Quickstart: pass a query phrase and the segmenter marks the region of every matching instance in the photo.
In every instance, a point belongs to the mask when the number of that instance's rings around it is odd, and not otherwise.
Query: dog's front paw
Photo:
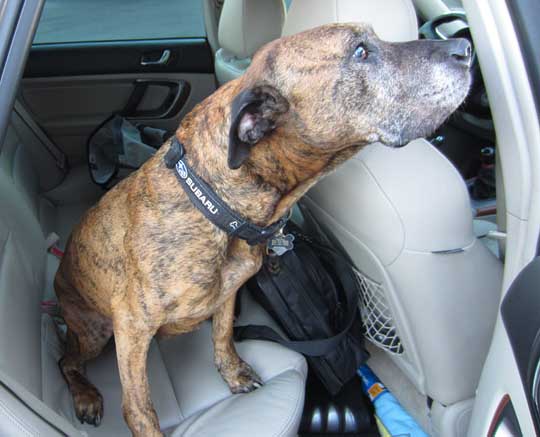
[[[243,361],[240,361],[239,365],[225,372],[221,372],[223,377],[229,386],[231,392],[235,394],[240,393],[248,393],[262,386],[263,384],[262,380],[254,370],[248,364]]]
[[[92,386],[88,386],[76,393],[73,393],[74,406],[76,415],[80,422],[83,423],[93,424],[95,426],[99,426],[103,415],[103,398],[97,389]]]

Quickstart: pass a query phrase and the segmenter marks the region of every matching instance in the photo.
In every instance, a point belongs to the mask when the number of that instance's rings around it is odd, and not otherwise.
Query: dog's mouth
[[[418,132],[418,135],[412,135],[404,129],[396,133],[387,133],[380,135],[379,142],[388,147],[398,149],[403,147],[416,138],[418,138],[428,135],[424,132]]]
[[[398,149],[403,147],[409,143],[410,142],[405,142],[397,144],[390,146],[393,148]]]
[[[445,95],[444,101],[439,101],[439,106],[434,110],[429,118],[423,117],[418,117],[419,121],[423,118],[423,121],[414,123],[414,118],[409,114],[403,114],[404,122],[400,124],[394,122],[390,129],[384,129],[380,134],[379,141],[386,146],[393,148],[402,148],[415,139],[428,137],[434,133],[460,106],[468,93],[469,87],[468,82],[466,87],[459,88],[457,87],[451,92]]]
[[[468,94],[471,83],[471,74],[468,67],[462,66],[455,68],[444,68],[437,66],[433,69],[436,73],[426,84],[413,83],[403,95],[398,96],[403,99],[399,106],[395,106],[395,98],[387,111],[393,115],[379,125],[376,131],[377,140],[385,146],[398,149],[403,147],[415,139],[429,137],[459,108]]]
[[[415,129],[409,129],[405,127],[397,132],[382,134],[379,141],[386,146],[392,148],[397,149],[402,148],[415,139],[420,138],[425,138],[431,135],[442,122],[440,123],[433,123],[425,124]]]

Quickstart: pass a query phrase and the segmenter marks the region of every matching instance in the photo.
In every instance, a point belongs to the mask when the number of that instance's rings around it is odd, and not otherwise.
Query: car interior
[[[369,22],[381,39],[393,41],[459,36],[471,39],[465,14],[458,1],[416,0],[355,1],[351,0],[201,0],[198,10],[203,34],[132,41],[45,41],[38,33],[30,52],[5,141],[0,146],[0,327],[0,369],[40,405],[34,409],[49,418],[47,424],[20,399],[2,388],[0,392],[0,411],[4,403],[18,415],[0,415],[0,429],[12,430],[14,435],[57,435],[118,436],[130,434],[121,414],[121,389],[113,343],[86,368],[89,376],[104,395],[105,415],[99,428],[79,423],[73,411],[71,396],[56,363],[62,354],[62,325],[55,311],[53,279],[60,260],[48,250],[52,239],[61,250],[82,214],[106,192],[90,179],[87,161],[88,138],[111,114],[119,114],[136,123],[174,132],[185,114],[221,85],[241,75],[248,68],[253,54],[268,41],[331,22]],[[362,290],[360,301],[369,365],[428,435],[465,436],[480,375],[490,344],[499,303],[504,259],[504,244],[497,239],[497,230],[504,230],[503,182],[495,146],[495,134],[479,65],[474,63],[474,82],[468,100],[431,138],[417,139],[403,148],[391,149],[373,143],[310,190],[302,202],[353,261]],[[259,340],[237,343],[239,355],[254,367],[266,384],[250,394],[232,395],[214,366],[209,322],[197,331],[170,339],[154,339],[149,353],[148,370],[153,401],[164,433],[175,436],[208,435],[377,435],[372,406],[363,394],[359,379],[351,382],[337,397],[330,397],[311,374],[303,356],[280,345]],[[237,324],[264,324],[282,332],[273,318],[244,291]],[[44,16],[54,13],[45,2]]]

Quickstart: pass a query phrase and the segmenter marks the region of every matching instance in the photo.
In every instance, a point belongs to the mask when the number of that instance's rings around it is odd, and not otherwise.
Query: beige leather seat
[[[289,8],[283,29],[282,36],[290,35],[318,26],[334,22],[367,22],[371,24],[379,37],[391,41],[407,41],[418,38],[418,26],[416,14],[412,1],[408,0],[382,0],[378,1],[364,0],[293,0]]]
[[[215,72],[219,83],[223,84],[241,75],[251,63],[251,58],[256,51],[265,44],[280,37],[286,13],[284,0],[225,0],[219,23],[218,36],[220,48],[215,54]]]
[[[319,182],[307,195],[306,204],[337,238],[356,264],[364,288],[363,309],[367,337],[397,365],[419,392],[433,401],[431,431],[433,435],[461,437],[465,435],[480,374],[490,343],[497,311],[502,273],[501,262],[474,236],[470,200],[463,180],[451,163],[425,140],[419,139],[400,149],[392,149],[376,143],[367,147],[337,171]],[[357,21],[370,22],[381,38],[394,41],[417,39],[417,22],[412,2],[408,0],[384,0],[375,2],[366,0],[294,0],[289,10],[283,33],[289,35],[324,23]]]
[[[42,313],[40,302],[54,298],[52,282],[59,261],[46,251],[46,237],[51,231],[59,234],[63,247],[72,227],[84,212],[104,193],[90,182],[87,168],[76,168],[65,174],[56,167],[54,161],[25,123],[14,113],[6,139],[0,146],[0,333],[0,382],[4,374],[23,390],[15,394],[0,384],[0,436],[36,435],[53,436],[60,435],[59,426],[70,436],[130,436],[121,414],[121,389],[113,344],[87,366],[88,375],[104,395],[105,415],[100,427],[79,424],[74,415],[71,398],[57,364],[63,346],[56,333],[57,327],[50,315]],[[196,332],[166,340],[154,340],[148,358],[148,370],[152,396],[163,430],[172,436],[290,436],[297,432],[302,412],[307,366],[302,356],[274,343],[249,340],[238,345],[239,354],[254,367],[265,382],[264,386],[249,394],[233,396],[214,366],[210,326],[209,322]],[[240,323],[272,324],[270,317],[245,295]],[[40,408],[48,414],[48,424],[31,410]],[[18,397],[23,391],[30,401],[21,402]]]

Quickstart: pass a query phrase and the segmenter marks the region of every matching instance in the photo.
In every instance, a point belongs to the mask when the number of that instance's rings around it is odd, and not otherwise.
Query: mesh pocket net
[[[356,276],[360,284],[360,307],[366,338],[379,347],[395,354],[402,354],[404,350],[396,329],[391,311],[385,296],[384,290],[382,285],[372,280],[360,271],[355,270]]]

